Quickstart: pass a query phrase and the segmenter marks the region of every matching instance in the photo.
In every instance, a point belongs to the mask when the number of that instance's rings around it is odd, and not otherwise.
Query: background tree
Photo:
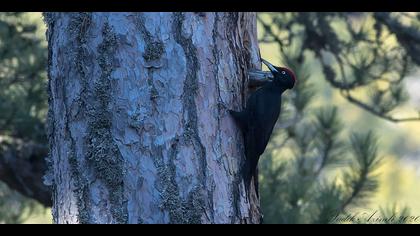
[[[260,42],[278,44],[281,63],[289,66],[298,72],[299,83],[290,99],[285,103],[289,110],[281,120],[277,137],[271,143],[271,151],[267,151],[263,159],[261,177],[262,205],[266,223],[328,223],[338,214],[344,214],[355,206],[361,206],[378,188],[377,170],[380,160],[377,139],[373,133],[345,135],[351,138],[343,138],[342,131],[346,129],[342,124],[339,108],[328,105],[312,104],[316,101],[323,100],[318,94],[323,90],[313,84],[323,77],[332,88],[338,90],[347,101],[380,118],[393,122],[420,121],[420,116],[413,110],[413,117],[397,117],[392,114],[407,101],[404,85],[406,77],[419,62],[418,57],[418,14],[400,13],[270,13],[259,15],[259,22],[262,30]],[[316,73],[319,67],[322,73]],[[331,103],[327,98],[324,102]]]
[[[46,43],[39,35],[41,22],[35,20],[25,13],[0,13],[0,20],[0,180],[4,182],[0,184],[0,222],[13,223],[21,222],[40,206],[36,202],[22,196],[32,198],[47,206],[51,205],[51,194],[49,189],[41,183],[45,168],[44,158],[47,152],[45,129],[45,118],[47,107],[45,86],[46,82]],[[19,194],[12,190],[17,190]]]

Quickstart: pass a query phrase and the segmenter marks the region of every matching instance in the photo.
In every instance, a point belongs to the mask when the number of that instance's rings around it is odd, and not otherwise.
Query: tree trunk
[[[56,223],[259,223],[261,218],[258,199],[253,188],[246,194],[239,168],[244,159],[242,134],[228,113],[227,109],[241,110],[245,105],[247,69],[260,69],[256,27],[256,17],[254,13],[47,13],[43,15],[48,26],[47,37],[49,44],[49,113],[48,117],[51,165],[52,174],[46,177],[53,187],[53,218]]]

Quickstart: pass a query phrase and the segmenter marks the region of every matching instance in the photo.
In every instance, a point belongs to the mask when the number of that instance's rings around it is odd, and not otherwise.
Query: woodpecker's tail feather
[[[243,178],[246,192],[249,193],[250,187],[252,176],[252,175],[249,163],[248,161],[245,161],[243,167],[242,171],[243,175]]]
[[[259,196],[259,189],[258,174],[258,168],[256,168],[253,175],[252,176],[254,179],[254,183],[255,191],[258,198]]]
[[[250,167],[249,162],[245,162],[243,168],[243,178],[246,192],[249,193],[251,185],[251,184],[254,184],[255,192],[256,190],[257,197],[259,197],[259,192],[258,173],[258,169],[256,168],[251,168],[251,165]]]

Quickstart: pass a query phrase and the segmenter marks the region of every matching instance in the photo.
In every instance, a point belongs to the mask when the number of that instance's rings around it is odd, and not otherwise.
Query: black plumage
[[[263,153],[267,145],[274,127],[277,121],[281,111],[281,96],[285,90],[293,88],[296,78],[293,72],[289,69],[282,67],[276,67],[264,60],[262,60],[269,68],[273,76],[272,81],[265,84],[250,95],[247,101],[245,110],[239,112],[233,111],[229,111],[242,131],[244,139],[246,160],[242,167],[242,172],[246,187],[248,188],[253,177],[257,175],[257,165],[260,157]],[[258,191],[258,187],[256,178],[254,178],[257,193]]]

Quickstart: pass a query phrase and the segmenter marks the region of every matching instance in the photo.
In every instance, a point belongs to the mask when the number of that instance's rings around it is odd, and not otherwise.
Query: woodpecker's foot
[[[238,125],[242,132],[244,132],[246,127],[246,113],[242,111],[243,112],[232,111],[234,110],[229,110],[229,113],[233,118],[236,124]]]
[[[218,108],[225,111],[229,110],[229,109],[223,102],[219,102],[218,104]]]
[[[219,102],[217,105],[219,110],[223,115],[224,117],[226,114],[229,110],[229,109],[223,102]]]
[[[241,113],[233,110],[228,109],[230,110],[227,110],[227,111],[232,118],[234,119],[235,123],[239,122],[238,121],[238,117],[240,114]]]

